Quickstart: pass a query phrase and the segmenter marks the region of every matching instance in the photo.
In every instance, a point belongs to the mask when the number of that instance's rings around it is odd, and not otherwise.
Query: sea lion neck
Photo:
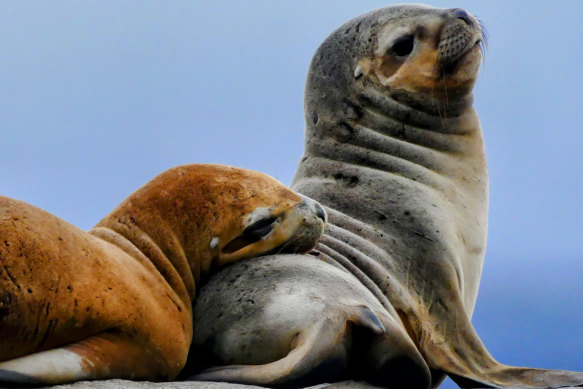
[[[161,177],[157,177],[144,186],[133,193],[126,199],[112,212],[88,232],[121,248],[147,267],[154,267],[177,293],[187,306],[191,306],[191,301],[195,294],[195,281],[199,279],[201,271],[200,266],[191,266],[198,261],[189,261],[185,243],[185,226],[189,225],[194,228],[192,234],[197,235],[201,227],[189,220],[179,220],[189,213],[184,211],[185,202],[176,197],[175,192],[181,181],[172,181],[168,175]],[[198,214],[204,207],[193,213]],[[200,201],[196,203],[203,205]]]
[[[210,268],[213,261],[213,254],[209,248],[209,243],[212,238],[212,223],[217,224],[226,223],[221,214],[223,203],[220,197],[228,195],[209,183],[214,182],[212,169],[191,165],[186,165],[171,169],[161,174],[133,193],[89,232],[118,246],[148,266],[154,265],[156,269],[179,295],[189,303],[195,294],[196,283]]]

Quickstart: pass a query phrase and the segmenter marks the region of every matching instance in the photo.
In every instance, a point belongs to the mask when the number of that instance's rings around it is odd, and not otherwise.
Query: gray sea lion
[[[195,311],[207,311],[205,304],[216,307],[217,296],[230,289],[229,277],[236,272],[239,296],[251,296],[255,304],[243,314],[236,309],[242,301],[222,299],[222,308],[214,310],[214,319],[194,320],[198,331],[194,342],[214,351],[219,363],[236,365],[204,371],[197,378],[269,385],[297,383],[305,379],[336,379],[362,361],[360,373],[386,387],[437,387],[447,374],[462,387],[547,387],[583,385],[583,373],[513,367],[500,364],[488,353],[470,322],[476,300],[486,245],[488,197],[488,176],[481,127],[473,106],[472,90],[482,58],[483,27],[477,19],[464,10],[403,5],[377,10],[353,19],[332,33],[317,50],[309,69],[305,94],[306,148],[291,188],[323,203],[329,215],[329,224],[315,251],[302,262],[295,257],[281,256],[267,260],[239,264],[216,275],[202,294]],[[256,277],[259,272],[268,272],[289,284],[287,295],[276,286],[256,290],[253,285],[270,285]],[[304,276],[302,267],[308,259],[324,261],[308,276]],[[302,340],[317,337],[308,348]],[[337,268],[351,275],[340,278]]]
[[[192,339],[192,304],[199,279],[213,269],[237,260],[275,252],[306,252],[314,246],[324,226],[325,213],[316,202],[295,193],[271,177],[253,171],[218,165],[184,165],[165,171],[131,195],[89,232],[85,232],[42,210],[20,201],[0,196],[0,383],[25,384],[53,384],[85,379],[119,378],[161,380],[174,378],[184,366]]]

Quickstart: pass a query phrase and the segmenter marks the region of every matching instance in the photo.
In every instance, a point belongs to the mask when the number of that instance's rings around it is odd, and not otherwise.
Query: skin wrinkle
[[[405,180],[415,186],[423,187],[432,190],[440,186],[435,179],[433,182],[430,178],[434,177],[439,180],[444,179],[434,172],[423,168],[422,166],[413,164],[412,169],[408,170],[407,167],[410,162],[394,156],[381,153],[377,153],[360,147],[352,146],[353,153],[343,161],[342,153],[338,150],[346,150],[347,147],[340,144],[334,144],[331,148],[323,141],[320,148],[312,153],[312,157],[333,161],[338,165],[357,168],[361,170],[374,170],[375,174],[386,176],[392,176],[397,179]],[[319,175],[326,175],[328,171],[332,177],[333,168],[326,171],[322,171]],[[376,153],[379,156],[372,162],[368,162],[368,157],[375,156]],[[415,177],[414,173],[415,169],[419,169],[420,175]],[[429,176],[423,176],[421,172],[427,172]],[[363,160],[359,162],[358,157],[362,155]],[[335,155],[334,159],[330,159],[330,154]],[[398,165],[403,162],[407,163],[403,165]],[[335,151],[326,153],[331,150]],[[358,153],[362,150],[362,154]],[[336,182],[332,179],[331,182]],[[424,182],[427,179],[428,183]]]

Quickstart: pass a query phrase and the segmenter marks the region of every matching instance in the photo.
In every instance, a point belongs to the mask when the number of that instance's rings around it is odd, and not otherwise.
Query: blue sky
[[[87,230],[134,190],[165,169],[178,164],[198,162],[224,163],[263,171],[289,184],[303,150],[303,123],[302,96],[307,67],[315,48],[333,29],[354,16],[391,3],[379,1],[148,1],[109,0],[88,2],[58,1],[47,2],[0,1],[0,129],[2,138],[0,194],[33,203]],[[485,133],[491,180],[490,222],[488,251],[474,323],[489,349],[502,363],[570,369],[583,371],[583,201],[583,137],[582,92],[583,2],[575,0],[552,3],[548,1],[434,1],[434,7],[464,7],[484,21],[491,36],[487,57],[475,91],[475,102]]]

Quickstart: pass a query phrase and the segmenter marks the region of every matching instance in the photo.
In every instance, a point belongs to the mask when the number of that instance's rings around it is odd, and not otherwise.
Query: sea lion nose
[[[472,21],[470,16],[466,10],[459,8],[455,8],[457,9],[452,9],[453,12],[455,17],[464,21],[467,25],[472,26]]]
[[[318,204],[315,204],[316,211],[316,215],[324,222],[326,222],[326,214],[322,207]]]

